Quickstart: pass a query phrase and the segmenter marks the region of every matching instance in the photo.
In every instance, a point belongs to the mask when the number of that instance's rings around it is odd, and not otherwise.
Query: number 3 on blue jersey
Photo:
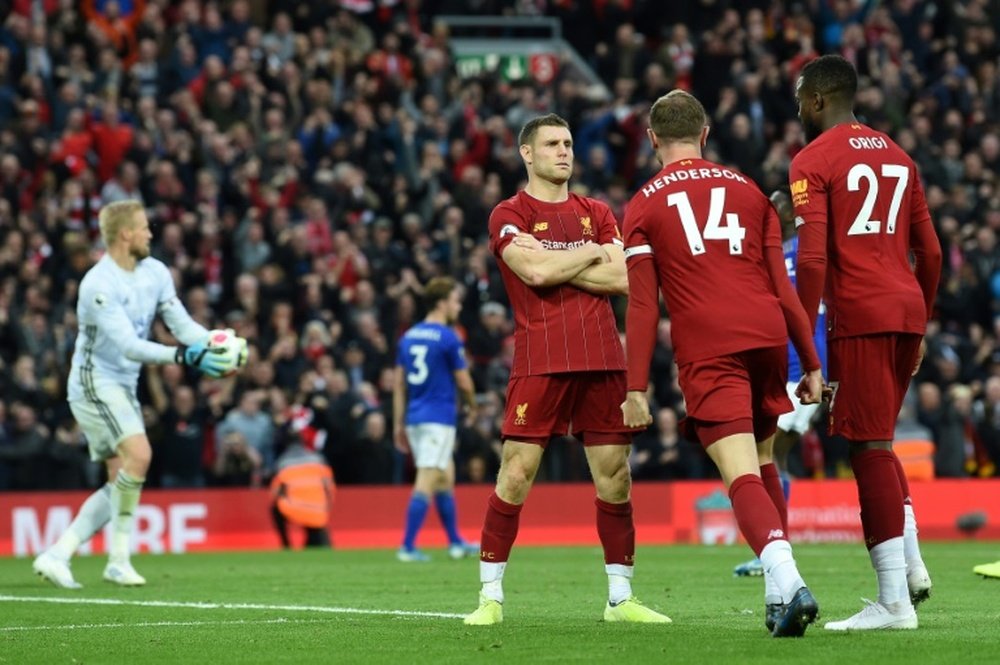
[[[413,344],[409,349],[412,356],[412,363],[413,371],[408,372],[406,376],[408,383],[412,385],[419,385],[424,383],[427,379],[429,375],[429,369],[426,360],[428,349],[428,345],[418,344]]]

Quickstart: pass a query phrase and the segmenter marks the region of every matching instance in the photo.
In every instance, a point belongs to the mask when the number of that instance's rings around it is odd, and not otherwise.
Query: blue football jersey
[[[401,338],[398,345],[397,364],[403,368],[407,385],[407,403],[406,424],[436,423],[455,426],[457,418],[457,390],[453,372],[467,367],[462,342],[450,327],[438,323],[421,322],[408,330]]]
[[[814,342],[820,359],[824,378],[827,373],[827,354],[825,305],[821,300],[814,336]],[[794,236],[783,242],[784,259],[788,275],[794,285],[796,281],[796,274],[798,243],[798,237]],[[798,355],[793,345],[789,340],[788,345],[789,356],[788,369],[788,382],[799,382],[802,377],[802,370]]]

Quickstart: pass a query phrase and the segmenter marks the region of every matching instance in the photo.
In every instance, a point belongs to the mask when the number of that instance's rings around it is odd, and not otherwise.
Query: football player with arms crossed
[[[846,437],[858,489],[864,538],[878,581],[878,599],[850,618],[825,624],[829,630],[912,629],[918,626],[914,605],[929,597],[931,582],[920,554],[908,483],[891,443],[901,402],[922,358],[923,335],[932,312],[943,259],[914,161],[886,135],[859,123],[853,113],[858,76],[852,64],[838,56],[823,56],[803,67],[795,89],[799,113],[808,144],[791,162],[790,185],[799,230],[798,291],[806,312],[815,320],[821,297],[827,305],[830,386],[833,390],[829,433]]]
[[[165,264],[149,256],[152,233],[141,202],[126,200],[106,205],[99,214],[100,233],[108,252],[86,273],[80,284],[77,307],[78,330],[68,383],[68,398],[72,412],[86,438],[92,460],[106,462],[109,482],[86,499],[66,532],[33,562],[34,572],[59,587],[71,589],[82,588],[73,578],[68,562],[75,551],[111,519],[112,525],[109,560],[102,574],[105,580],[123,586],[139,586],[146,583],[130,563],[129,543],[136,510],[152,454],[136,392],[142,364],[184,364],[215,378],[236,368],[237,359],[223,347],[208,348],[209,331],[192,319],[176,295],[172,274]],[[166,346],[148,340],[151,324],[158,314],[183,346]]]
[[[399,340],[393,398],[394,443],[402,453],[412,452],[416,471],[413,490],[407,509],[403,542],[396,559],[405,562],[421,562],[430,560],[429,555],[415,548],[416,538],[426,516],[432,494],[439,517],[449,537],[449,557],[456,559],[479,553],[478,545],[466,542],[458,533],[456,509],[453,492],[455,481],[454,453],[456,440],[457,396],[459,392],[467,416],[475,414],[476,408],[474,385],[466,363],[463,345],[452,327],[457,321],[462,308],[460,291],[451,277],[435,277],[424,287],[424,299],[429,310],[424,320],[408,330]]]
[[[787,535],[787,513],[777,473],[764,478],[757,451],[770,449],[778,416],[793,409],[785,389],[789,334],[803,360],[805,373],[795,393],[805,403],[819,403],[824,385],[807,317],[787,276],[782,249],[780,222],[772,205],[749,178],[702,158],[702,151],[709,132],[705,110],[696,97],[676,89],[656,101],[650,111],[648,137],[663,169],[631,199],[626,211],[624,232],[630,291],[626,325],[628,393],[621,407],[627,427],[646,427],[652,422],[646,391],[659,318],[658,291],[662,291],[671,317],[671,335],[687,410],[684,428],[690,439],[700,441],[723,475],[740,530],[775,584],[780,601],[769,608],[764,621],[775,637],[801,636],[818,615],[818,605],[798,571]]]
[[[567,122],[553,113],[527,122],[519,136],[520,153],[529,175],[526,189],[497,205],[489,220],[490,249],[497,259],[515,318],[515,349],[502,429],[503,453],[495,491],[489,499],[480,545],[480,607],[464,619],[467,625],[491,625],[503,621],[503,574],[517,533],[520,511],[534,480],[546,446],[552,437],[572,434],[582,442],[596,489],[597,529],[603,548],[610,590],[604,620],[668,624],[670,619],[639,603],[631,593],[635,539],[630,498],[631,480],[627,461],[632,434],[623,425],[616,407],[625,392],[624,356],[608,294],[626,294],[627,280],[618,224],[606,204],[568,192],[568,182],[573,170],[573,141]]]

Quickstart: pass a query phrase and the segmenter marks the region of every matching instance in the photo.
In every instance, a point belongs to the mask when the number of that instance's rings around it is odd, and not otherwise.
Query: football
[[[230,369],[224,372],[223,376],[231,376],[247,364],[247,344],[246,340],[235,335],[234,329],[225,329],[223,330],[210,330],[208,348],[225,348]]]

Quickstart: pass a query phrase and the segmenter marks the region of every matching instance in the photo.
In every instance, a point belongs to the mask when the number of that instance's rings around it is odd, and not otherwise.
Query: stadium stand
[[[479,418],[459,430],[459,481],[489,481],[497,466],[499,419],[511,352],[506,297],[485,240],[488,210],[518,189],[525,177],[514,137],[524,120],[552,110],[569,119],[576,141],[575,190],[606,200],[620,219],[630,193],[657,169],[644,137],[644,113],[655,98],[674,87],[690,89],[706,103],[713,125],[707,156],[743,170],[766,192],[785,185],[789,160],[804,145],[793,99],[794,81],[803,64],[820,53],[839,53],[855,63],[862,77],[858,117],[893,136],[918,162],[946,260],[926,361],[915,379],[906,413],[930,433],[936,476],[995,476],[1000,453],[1000,182],[999,2],[992,0],[921,1],[824,0],[663,3],[653,0],[407,0],[170,2],[166,0],[10,0],[0,8],[0,490],[94,488],[101,482],[65,403],[66,374],[76,332],[75,301],[79,279],[102,252],[95,218],[102,203],[128,198],[142,199],[154,226],[154,255],[169,264],[191,314],[206,327],[232,327],[252,341],[250,368],[236,379],[199,382],[176,366],[145,373],[142,385],[148,430],[155,448],[176,440],[190,424],[200,430],[201,446],[184,460],[156,452],[149,484],[215,483],[216,425],[241,419],[240,405],[253,402],[273,425],[273,440],[260,444],[264,478],[306,409],[339,483],[405,483],[412,470],[390,443],[391,369],[397,336],[419,318],[419,285],[435,275],[450,274],[466,287],[462,323],[480,396]],[[448,14],[556,17],[566,39],[612,94],[606,100],[579,79],[542,67],[456,67],[447,25],[433,18]],[[683,414],[665,318],[654,358],[654,404]],[[548,480],[583,480],[587,471],[579,448],[555,442],[541,474]],[[821,434],[824,466],[812,475],[839,475],[845,467],[846,446]],[[182,384],[197,385],[196,409],[178,410],[175,395]],[[712,466],[684,458],[675,465],[695,475]],[[683,455],[702,455],[697,446],[680,446]]]

